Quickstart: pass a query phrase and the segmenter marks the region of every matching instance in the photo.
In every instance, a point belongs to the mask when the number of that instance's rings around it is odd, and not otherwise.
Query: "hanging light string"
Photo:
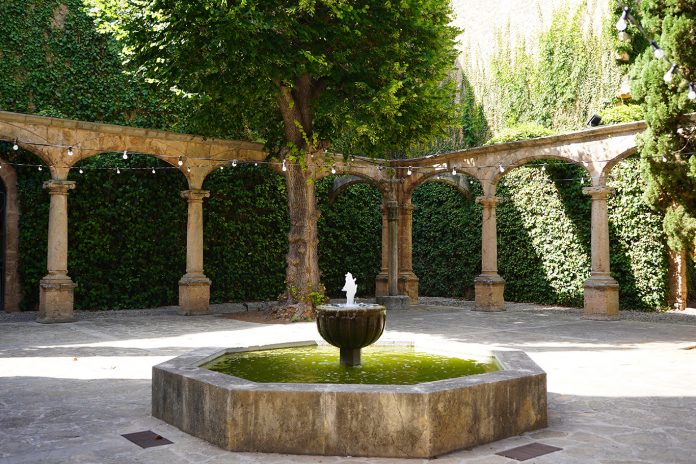
[[[263,165],[276,167],[285,172],[290,163],[283,159],[279,161],[247,161],[193,157],[181,155],[177,157],[176,166],[138,167],[116,166],[71,166],[67,169],[82,174],[86,171],[113,171],[119,174],[123,171],[150,171],[154,174],[161,170],[176,170],[181,171],[185,169],[187,173],[191,172],[190,161],[207,161],[219,164],[219,169],[223,170],[227,165],[235,168],[239,165]],[[434,169],[441,171],[436,175],[441,175],[448,171],[453,176],[457,176],[460,169],[474,169],[495,168],[503,175],[512,168],[524,166],[538,168],[545,172],[548,164],[542,160],[535,160],[534,164],[516,165],[512,166],[499,163],[473,166],[455,162],[444,162],[426,166],[392,166],[387,168],[396,171],[403,171],[407,176],[411,176],[418,171],[426,171],[430,172]],[[351,164],[355,159],[351,157],[344,166],[329,163],[325,167],[333,174],[338,174],[342,171],[358,170],[362,169],[371,170],[376,166],[381,173],[388,167],[384,165],[385,160],[376,160],[362,159],[364,164]],[[12,143],[11,149],[15,151],[19,150],[19,144],[47,146],[68,149],[68,156],[73,150],[73,146],[42,144],[0,138],[0,142],[7,142]],[[5,165],[36,168],[40,171],[51,166],[43,164],[2,161],[0,166]],[[578,162],[573,161],[554,160],[550,161],[554,166],[571,165],[589,167],[589,161],[585,160]],[[151,154],[137,153],[126,150],[122,151],[122,160],[128,160],[135,154],[146,156],[156,156]],[[673,163],[682,163],[683,161],[669,161],[665,155],[653,155],[649,157],[657,161]],[[599,164],[615,161],[615,159],[602,159],[591,161]],[[683,152],[679,155],[692,155],[696,152]]]
[[[677,64],[666,58],[664,50],[659,45],[655,39],[649,34],[645,30],[640,23],[631,13],[628,5],[624,4],[622,13],[615,26],[618,32],[623,34],[629,23],[634,24],[640,32],[650,44],[653,49],[653,54],[656,59],[665,59],[669,65],[667,72],[663,75],[663,80],[668,84],[672,82],[675,74],[679,72],[679,70],[684,68]],[[687,98],[690,100],[696,100],[696,87],[693,81],[688,83]],[[681,72],[681,74],[686,76],[687,73]]]

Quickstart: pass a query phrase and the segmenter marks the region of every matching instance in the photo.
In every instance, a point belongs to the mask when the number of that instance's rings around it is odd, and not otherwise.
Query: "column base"
[[[196,276],[184,275],[179,282],[179,306],[177,313],[185,316],[204,315],[209,314],[210,290],[211,280],[201,274]]]
[[[410,299],[410,304],[418,304],[419,300],[419,278],[412,272],[400,273],[398,279],[398,290],[400,295],[407,295]],[[375,282],[375,297],[389,296],[388,277],[388,273],[381,273],[377,275]]]
[[[583,319],[600,320],[606,321],[619,319],[619,284],[610,276],[592,276],[584,283],[584,306]]]
[[[42,323],[61,323],[74,321],[74,289],[78,286],[67,275],[63,277],[51,276],[46,276],[40,282],[40,289],[39,312],[37,322]]]
[[[394,296],[382,296],[376,297],[376,303],[384,306],[388,310],[405,310],[409,308],[410,304],[410,298],[406,295],[396,295]]]
[[[503,278],[496,274],[490,275],[480,275],[475,278],[475,305],[474,310],[479,311],[497,312],[501,311],[505,311],[504,296],[504,288],[505,282]]]

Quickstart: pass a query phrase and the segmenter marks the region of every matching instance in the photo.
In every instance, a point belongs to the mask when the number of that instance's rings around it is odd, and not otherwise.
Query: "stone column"
[[[616,320],[619,316],[618,294],[619,286],[610,274],[609,232],[607,206],[607,198],[614,190],[606,187],[588,187],[583,189],[583,193],[592,196],[591,217],[591,275],[584,285],[584,318],[598,320]]]
[[[385,306],[387,310],[400,309],[407,309],[411,300],[408,296],[399,294],[399,210],[397,201],[387,201],[386,204],[388,228],[388,265],[387,274],[388,278],[387,283],[388,291],[388,295],[378,296],[376,299],[377,303]]]
[[[400,239],[399,248],[399,293],[409,296],[411,303],[418,304],[418,290],[419,278],[413,273],[412,254],[412,220],[414,208],[409,198],[400,208],[399,221],[399,235]]]
[[[482,273],[475,280],[475,309],[482,311],[504,311],[504,281],[497,273],[497,241],[496,218],[496,206],[501,198],[493,196],[476,197],[477,203],[483,204],[482,229]]]
[[[375,289],[375,297],[388,296],[389,294],[388,282],[389,242],[388,217],[386,203],[386,199],[380,207],[382,218],[381,254],[381,264],[380,273],[376,276]]]
[[[57,180],[44,181],[43,187],[49,190],[50,202],[47,253],[47,274],[40,282],[40,294],[38,322],[45,323],[70,322],[74,320],[73,316],[74,302],[74,289],[76,285],[67,274],[68,248],[68,191],[75,188],[75,181]]]
[[[204,275],[203,268],[203,199],[209,197],[209,191],[194,189],[181,192],[181,196],[188,201],[187,238],[186,273],[179,282],[179,315],[200,315],[208,313],[209,307],[211,281]]]
[[[388,257],[388,286],[389,296],[395,296],[399,294],[398,287],[399,263],[399,242],[398,219],[398,204],[394,201],[387,202],[388,220],[388,236],[389,240]]]

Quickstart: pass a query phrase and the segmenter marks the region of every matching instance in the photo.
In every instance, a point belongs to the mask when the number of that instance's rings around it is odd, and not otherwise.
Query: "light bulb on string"
[[[84,172],[82,168],[79,169],[79,174],[83,174]]]
[[[187,173],[190,173],[191,172],[191,168],[187,166]]]
[[[667,162],[667,159],[665,155],[663,155],[662,158],[662,162]]]
[[[224,170],[224,166],[221,165],[219,168],[220,170]]]
[[[654,50],[654,55],[656,59],[662,59],[664,56],[664,52],[659,46],[655,40],[652,40],[650,43]]]
[[[626,20],[627,18],[629,8],[626,5],[623,10],[622,14],[620,18],[617,22],[615,26],[617,30],[617,31],[622,32],[626,30],[628,24]]]
[[[664,74],[663,78],[666,83],[668,83],[672,82],[674,75],[675,69],[676,71],[677,66],[676,64],[672,64],[669,70]]]
[[[696,89],[693,82],[690,82],[689,85],[689,90],[687,95],[688,99],[692,100],[696,100]]]
[[[42,166],[39,165],[38,167],[38,171],[42,171]]]
[[[258,166],[258,162],[255,162],[254,165],[256,168]]]
[[[127,160],[128,158],[128,154],[127,150],[124,150],[122,157],[122,159]]]
[[[120,174],[121,173],[120,168],[117,167],[116,172],[118,174]]]
[[[286,161],[284,160],[282,160],[282,171],[287,171]]]
[[[336,169],[335,165],[333,166],[332,166],[331,170],[331,174],[336,174]]]
[[[457,173],[456,167],[453,167],[451,173],[454,177],[455,175],[456,177]]]
[[[501,163],[499,166],[499,171],[500,173],[504,173],[505,169]]]
[[[153,167],[151,171],[152,174],[155,174],[156,172],[155,168]]]
[[[67,155],[71,157],[74,155],[73,147],[71,146],[69,146],[67,151]]]
[[[237,165],[237,161],[235,158],[232,162],[232,167],[236,167]]]
[[[177,163],[180,168],[183,164],[183,157],[181,156],[179,156],[178,161]]]
[[[541,171],[544,172],[546,171],[546,164],[542,164]]]
[[[407,175],[410,176],[412,175],[412,168],[410,165],[407,170]]]
[[[16,138],[14,142],[12,149],[13,148],[14,151],[17,151],[19,148]]]
[[[582,163],[584,167],[588,167],[589,165],[588,161],[584,160],[583,159]]]
[[[585,179],[583,178],[585,177],[581,177],[580,180],[580,184],[584,184]]]

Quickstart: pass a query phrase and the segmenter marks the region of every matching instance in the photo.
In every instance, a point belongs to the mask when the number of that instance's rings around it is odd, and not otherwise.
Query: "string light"
[[[616,29],[620,32],[621,32],[625,31],[627,27],[627,23],[626,18],[627,20],[628,10],[629,10],[627,6],[625,6],[623,10],[622,14],[620,18],[617,22],[616,25]]]
[[[541,171],[544,172],[546,171],[546,164],[543,164],[541,168]]]
[[[410,165],[407,170],[407,175],[410,176],[412,175],[412,168]]]
[[[457,175],[457,171],[455,167],[453,167],[452,170],[452,172],[451,172],[453,176],[456,176]]]
[[[84,172],[82,168],[79,169],[79,174],[84,174]]]
[[[282,171],[287,171],[286,161],[284,160],[282,160]]]
[[[19,148],[16,138],[14,142],[12,149],[13,148],[14,151],[17,151]]]
[[[232,167],[236,167],[237,165],[237,161],[235,158],[232,162]]]
[[[693,82],[690,82],[689,85],[689,91],[687,95],[688,99],[692,100],[696,100],[696,89]]]
[[[224,166],[221,165],[219,168],[220,170],[224,170]]]
[[[187,173],[190,173],[191,171],[191,169],[188,165],[187,167]]]
[[[71,145],[69,148],[68,146],[67,155],[71,157],[72,157],[74,153],[73,151],[73,147]]]
[[[585,160],[583,160],[582,163],[584,167],[588,167],[589,166],[589,162]]]
[[[662,155],[662,162],[667,162],[667,159],[665,155]]]
[[[155,174],[156,172],[154,166],[151,171],[152,174]]]
[[[655,40],[651,40],[651,46],[652,46],[654,50],[654,54],[655,58],[660,59],[664,58],[664,52],[659,46]]]
[[[179,156],[178,161],[177,163],[180,168],[183,164],[183,157],[181,156]]]
[[[42,166],[39,165],[38,167],[38,171],[42,171]]]
[[[258,166],[258,162],[256,162],[255,161],[254,166]]]
[[[672,64],[669,70],[664,74],[663,78],[666,83],[668,83],[672,82],[674,75],[675,69],[676,71],[677,66],[676,64]]]
[[[122,157],[122,159],[127,160],[128,158],[128,154],[127,150],[124,150]]]
[[[120,168],[117,167],[116,169],[116,173],[119,174],[121,174]]]
[[[501,163],[499,166],[499,171],[500,173],[504,173],[505,169]]]
[[[334,164],[331,169],[331,174],[336,174],[336,169]]]

